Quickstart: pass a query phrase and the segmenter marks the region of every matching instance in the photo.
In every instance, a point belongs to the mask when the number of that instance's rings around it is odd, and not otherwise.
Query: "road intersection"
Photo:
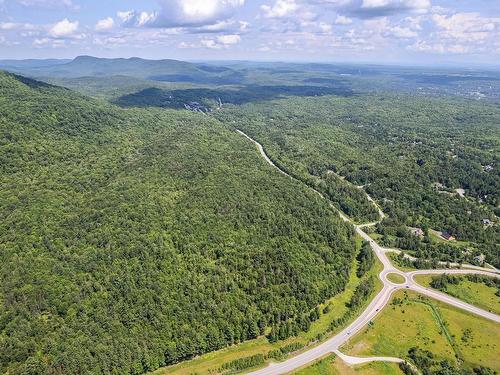
[[[343,330],[322,343],[308,350],[279,363],[272,363],[266,367],[249,373],[251,375],[274,375],[285,374],[309,364],[331,353],[335,353],[343,359],[347,364],[357,364],[372,361],[378,361],[401,362],[401,359],[389,357],[358,358],[344,355],[338,349],[348,341],[350,337],[361,331],[389,302],[394,292],[401,289],[411,290],[434,299],[438,300],[490,320],[500,323],[500,316],[484,310],[443,293],[422,286],[416,283],[414,279],[415,275],[436,274],[480,274],[495,277],[500,277],[499,271],[495,269],[489,269],[473,266],[467,269],[442,269],[422,270],[407,272],[402,271],[394,267],[387,255],[388,252],[398,252],[398,250],[383,248],[362,229],[375,223],[357,225],[344,214],[331,204],[343,220],[354,225],[356,233],[370,243],[372,249],[383,266],[383,270],[379,273],[379,277],[383,284],[382,289],[359,316]],[[282,174],[296,181],[300,181],[276,166],[266,153],[262,145],[240,130],[236,131],[255,144],[264,160]],[[387,274],[399,274],[405,281],[401,283],[394,283],[388,279]],[[368,195],[369,200],[375,204],[382,219],[386,216]],[[308,187],[323,198],[323,194],[312,188]]]

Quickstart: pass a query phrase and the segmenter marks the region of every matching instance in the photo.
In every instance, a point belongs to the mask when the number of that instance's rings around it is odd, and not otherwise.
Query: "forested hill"
[[[10,71],[29,76],[36,77],[66,78],[87,77],[108,77],[116,75],[161,81],[224,84],[240,83],[242,79],[242,73],[227,67],[193,63],[171,59],[157,60],[149,60],[135,57],[129,58],[99,58],[91,56],[79,56],[70,61],[39,61],[37,65],[34,61],[29,61],[0,60],[0,66]]]
[[[204,114],[167,110],[121,109],[57,87],[0,72],[0,374],[63,374],[102,373],[137,374],[262,334],[265,328],[286,321],[292,330],[304,327],[314,306],[343,289],[354,250],[352,229],[338,219],[325,202],[299,184],[279,174],[261,160],[252,144]]]

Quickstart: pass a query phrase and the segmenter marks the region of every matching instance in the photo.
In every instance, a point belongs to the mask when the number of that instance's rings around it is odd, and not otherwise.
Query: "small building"
[[[420,228],[411,228],[410,230],[411,232],[414,236],[418,236],[419,237],[424,235],[424,231]]]
[[[475,257],[474,256],[474,261],[481,265],[484,264],[485,260],[485,256],[484,254],[480,254]]]
[[[483,167],[483,168],[485,172],[489,172],[493,170],[493,166],[491,165],[487,165]]]
[[[483,225],[488,226],[492,226],[493,224],[493,222],[489,219],[485,218],[487,219],[482,219],[482,221]]]
[[[442,232],[441,235],[442,238],[448,241],[452,241],[455,240],[455,237],[450,234],[451,233],[446,232]]]

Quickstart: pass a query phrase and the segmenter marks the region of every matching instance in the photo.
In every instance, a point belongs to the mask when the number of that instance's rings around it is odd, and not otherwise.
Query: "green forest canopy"
[[[315,306],[343,289],[354,254],[353,231],[316,194],[276,172],[262,160],[251,143],[208,116],[184,111],[121,109],[66,90],[0,72],[0,358],[0,372],[14,374],[39,373],[101,373],[138,374],[262,334],[265,327],[308,314]]]
[[[500,225],[484,225],[483,219],[497,222],[500,200],[500,108],[496,104],[449,98],[427,98],[415,96],[381,94],[375,95],[361,94],[350,97],[330,96],[307,98],[290,98],[276,101],[229,106],[215,114],[220,120],[242,130],[262,143],[274,162],[288,172],[325,193],[339,208],[358,221],[373,221],[374,215],[373,207],[354,186],[361,186],[377,201],[396,227],[400,225],[429,228],[450,233],[467,244],[477,253],[485,253],[488,262],[500,267],[499,249]],[[461,197],[455,191],[460,188],[465,190],[465,197]],[[433,247],[432,257],[440,257],[440,252]]]
[[[484,252],[491,263],[499,266],[498,225],[484,227],[482,219],[497,221],[499,198],[499,136],[500,110],[493,104],[446,98],[429,98],[388,94],[368,94],[283,98],[295,90],[276,88],[280,100],[255,101],[263,88],[241,93],[252,99],[247,105],[226,105],[209,115],[156,108],[120,108],[70,91],[18,76],[0,73],[0,291],[0,373],[46,373],[109,372],[138,374],[263,334],[266,327],[287,327],[291,321],[306,321],[319,303],[343,290],[354,255],[353,232],[319,197],[299,183],[278,174],[261,159],[251,143],[233,131],[238,127],[262,143],[276,164],[305,183],[316,188],[358,223],[378,220],[378,212],[367,199],[363,189],[373,196],[389,216],[378,228],[388,236],[399,236],[393,243],[433,259],[459,259],[463,248],[421,241],[405,231],[408,225],[449,231],[476,253]],[[368,252],[358,260],[362,264],[370,264]],[[465,199],[456,195],[455,188],[465,189]],[[119,78],[120,84],[139,84]],[[200,90],[183,90],[190,95]]]

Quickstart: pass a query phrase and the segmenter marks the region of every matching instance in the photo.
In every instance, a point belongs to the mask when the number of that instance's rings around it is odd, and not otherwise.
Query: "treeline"
[[[470,368],[458,367],[455,366],[447,360],[438,360],[433,353],[427,350],[416,347],[411,347],[408,352],[408,357],[411,364],[404,362],[400,363],[400,369],[407,375],[417,375],[421,374],[426,375],[494,375],[497,373],[493,369],[481,366],[475,367],[471,369]]]
[[[375,284],[373,275],[372,277],[367,278],[365,282],[361,283],[355,290],[353,295],[347,305],[351,310],[357,311],[358,308],[364,304],[364,303],[372,293],[374,290],[374,286]]]
[[[369,242],[367,241],[363,241],[361,249],[357,257],[358,264],[356,273],[359,278],[363,277],[368,271],[372,268],[376,261],[374,253]]]
[[[253,367],[259,366],[264,364],[267,359],[280,360],[284,359],[288,354],[295,352],[305,347],[305,345],[300,342],[295,342],[279,348],[279,349],[272,350],[265,354],[257,354],[241,358],[225,363],[220,367],[219,372],[226,374],[233,373],[244,370],[249,369]]]
[[[481,283],[486,285],[490,287],[497,288],[496,296],[500,296],[500,279],[476,274],[456,276],[457,275],[444,274],[436,276],[433,276],[429,286],[442,291],[446,291],[449,284],[456,285],[460,284],[463,280],[467,280],[476,283]]]
[[[303,344],[299,342],[295,342],[284,346],[279,348],[280,349],[273,350],[267,353],[267,358],[272,358],[277,360],[281,360],[282,359],[287,355],[303,348],[304,346]]]
[[[294,182],[265,165],[248,140],[228,130],[213,118],[184,111],[122,109],[38,82],[0,73],[0,256],[0,374],[58,374],[105,373],[140,374],[264,334],[267,327],[288,327],[287,322],[302,322],[293,329],[307,328],[307,322],[317,318],[316,306],[344,290],[355,255],[354,228],[342,222],[325,201],[299,183]]]
[[[355,290],[352,297],[346,305],[349,309],[339,318],[335,319],[330,325],[330,330],[334,330],[338,327],[344,326],[351,318],[357,314],[360,308],[366,303],[368,299],[375,290],[375,284],[373,276],[370,276],[359,285]]]
[[[451,264],[449,267],[447,263],[444,264],[440,263],[440,260],[436,258],[432,259],[419,259],[421,258],[414,259],[410,259],[406,257],[404,251],[396,255],[391,255],[391,258],[395,261],[398,266],[419,269],[433,269],[446,268],[451,268]]]
[[[263,354],[257,354],[252,356],[240,358],[224,364],[221,367],[221,372],[226,373],[230,373],[243,370],[264,364],[265,358]]]

